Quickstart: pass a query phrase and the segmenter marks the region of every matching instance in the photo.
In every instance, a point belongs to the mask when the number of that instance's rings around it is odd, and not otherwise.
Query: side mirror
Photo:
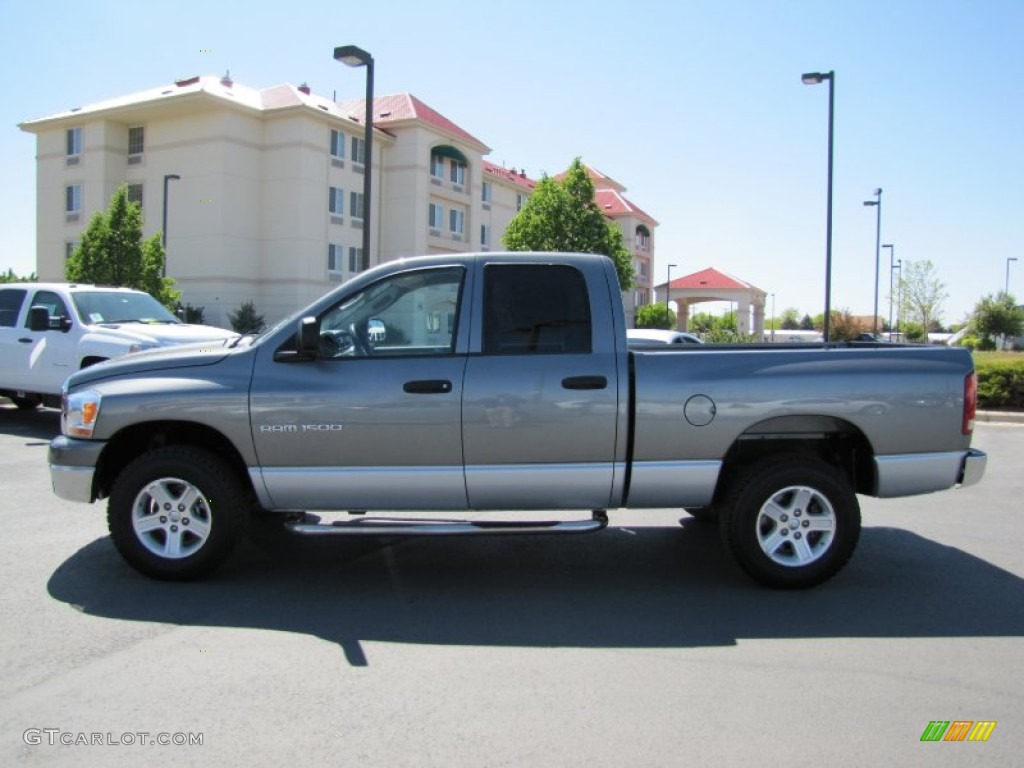
[[[300,319],[298,324],[297,341],[297,352],[303,357],[312,359],[317,357],[319,350],[319,323],[316,318],[307,316]]]
[[[49,312],[46,307],[37,305],[30,308],[29,315],[29,329],[32,331],[47,331],[51,329]]]

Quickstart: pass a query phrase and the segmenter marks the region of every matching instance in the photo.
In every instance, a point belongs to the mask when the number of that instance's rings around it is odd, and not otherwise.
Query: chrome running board
[[[452,535],[490,535],[567,534],[597,532],[607,526],[607,516],[603,510],[593,512],[591,520],[559,521],[479,521],[377,517],[361,517],[354,520],[325,523],[312,523],[299,521],[285,522],[285,529],[304,536],[357,535],[388,536]]]

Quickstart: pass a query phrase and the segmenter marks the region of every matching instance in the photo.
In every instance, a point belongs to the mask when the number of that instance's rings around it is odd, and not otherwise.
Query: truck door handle
[[[404,392],[411,394],[444,394],[452,391],[452,385],[451,381],[445,380],[414,380],[406,382],[403,386]]]
[[[596,390],[605,389],[608,384],[607,377],[598,375],[593,375],[589,376],[585,376],[569,377],[562,380],[562,384],[563,388],[571,390]]]
[[[23,337],[18,339],[19,343],[24,343],[29,344],[33,343],[33,338]]]

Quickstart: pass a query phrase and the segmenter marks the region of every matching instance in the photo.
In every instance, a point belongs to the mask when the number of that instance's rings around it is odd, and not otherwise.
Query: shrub
[[[253,300],[250,300],[242,304],[237,311],[229,313],[229,318],[232,328],[235,332],[244,334],[249,333],[260,333],[267,327],[263,316],[256,313]]]
[[[1010,353],[980,354],[974,354],[975,367],[978,375],[978,403],[981,408],[1024,408],[1024,355]]]

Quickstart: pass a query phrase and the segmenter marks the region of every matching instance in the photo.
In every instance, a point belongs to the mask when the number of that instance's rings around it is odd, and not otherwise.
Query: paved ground
[[[0,765],[247,765],[416,766],[1019,765],[1024,749],[1024,471],[1024,426],[980,424],[974,444],[990,452],[989,474],[980,486],[909,500],[862,500],[866,528],[855,559],[835,580],[816,590],[796,594],[767,591],[752,584],[724,557],[714,530],[690,520],[680,528],[678,512],[621,513],[605,533],[567,538],[342,543],[273,556],[250,546],[214,581],[188,585],[160,584],[137,575],[120,561],[105,536],[103,508],[63,503],[50,493],[45,465],[46,442],[58,427],[54,411],[23,415],[0,403],[0,516],[6,534],[0,542]],[[930,720],[997,720],[988,743],[921,743],[920,738]],[[149,745],[159,734],[202,734],[202,746]],[[139,744],[60,746],[59,741],[96,733],[102,741],[134,740]],[[25,744],[27,729],[39,729],[38,744]]]

